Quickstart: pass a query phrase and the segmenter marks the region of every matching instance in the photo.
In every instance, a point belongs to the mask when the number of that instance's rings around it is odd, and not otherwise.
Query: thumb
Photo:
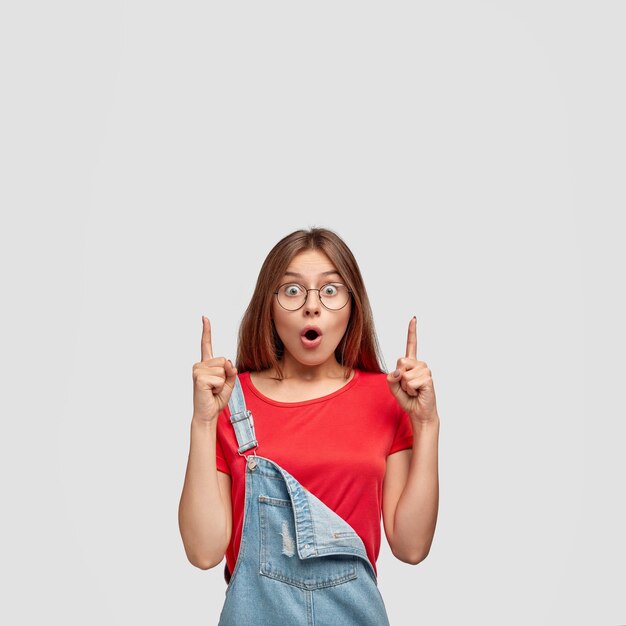
[[[235,367],[230,359],[227,360],[228,365],[225,369],[226,377],[226,382],[230,387],[234,387],[236,378],[238,371],[236,367]]]
[[[393,392],[399,387],[399,383],[401,375],[400,369],[397,369],[388,373],[386,378],[389,386]]]

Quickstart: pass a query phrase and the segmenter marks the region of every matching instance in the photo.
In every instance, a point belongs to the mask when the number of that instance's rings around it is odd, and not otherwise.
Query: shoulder
[[[395,415],[399,406],[396,399],[391,392],[387,380],[387,373],[358,370],[359,374],[359,379],[352,389],[353,394],[360,396],[361,400],[360,404],[367,403],[383,410],[387,413],[392,413]]]
[[[387,374],[384,372],[375,372],[360,370],[358,370],[359,376],[359,382],[361,387],[377,391],[384,390],[389,392],[389,387],[387,381]]]
[[[386,385],[386,378],[387,374],[384,372],[375,372],[358,369],[357,370],[362,380],[375,383],[379,383],[384,382]]]

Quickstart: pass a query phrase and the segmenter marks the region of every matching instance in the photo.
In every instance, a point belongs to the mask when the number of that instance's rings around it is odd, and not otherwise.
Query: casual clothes
[[[297,402],[281,402],[268,398],[253,386],[249,371],[238,374],[247,407],[252,413],[256,435],[259,443],[256,453],[276,462],[353,528],[364,543],[368,557],[375,571],[381,540],[382,491],[387,455],[413,446],[413,431],[409,416],[400,406],[389,390],[385,373],[374,373],[356,369],[353,378],[337,391],[319,398]],[[245,494],[246,461],[238,452],[236,436],[230,420],[230,411],[227,406],[218,417],[216,455],[217,470],[231,474],[233,515],[231,541],[226,553],[226,562],[230,573],[234,571],[241,540]]]

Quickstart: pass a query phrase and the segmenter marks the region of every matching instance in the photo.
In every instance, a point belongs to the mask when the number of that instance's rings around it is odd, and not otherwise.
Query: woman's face
[[[309,291],[305,304],[296,310],[287,310],[280,305],[275,295],[272,307],[272,314],[277,332],[285,347],[285,355],[289,354],[303,365],[318,365],[330,359],[336,362],[334,353],[347,328],[353,300],[349,297],[346,305],[338,310],[328,310],[320,301],[317,291]],[[341,283],[345,285],[343,278],[327,255],[319,250],[308,250],[294,256],[278,285],[298,284],[307,289],[320,289],[328,283]],[[316,326],[322,333],[313,343],[302,337],[303,330],[309,325]],[[329,296],[337,292],[332,287],[324,290]],[[297,294],[297,288],[291,288],[288,293]],[[326,302],[331,302],[330,296]]]

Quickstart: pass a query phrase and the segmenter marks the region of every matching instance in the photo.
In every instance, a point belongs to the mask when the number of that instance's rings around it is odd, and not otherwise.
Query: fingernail
[[[400,376],[400,372],[397,368],[393,373],[393,377],[397,378],[398,377]]]

